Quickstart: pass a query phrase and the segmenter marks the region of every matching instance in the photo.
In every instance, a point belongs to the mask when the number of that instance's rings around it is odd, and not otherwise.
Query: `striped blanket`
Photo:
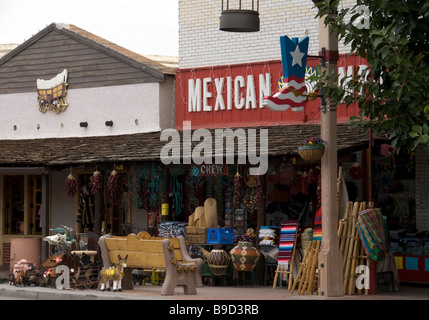
[[[377,261],[381,261],[384,259],[384,255],[389,249],[386,234],[384,222],[381,212],[381,209],[377,208],[372,208],[359,212],[358,219],[356,226],[366,253],[371,259]]]
[[[315,241],[320,240],[321,242],[322,238],[322,215],[321,206],[316,212],[313,222],[313,240]]]
[[[293,220],[282,223],[280,233],[279,249],[278,256],[278,265],[283,264],[288,265],[291,258],[298,226],[298,220]]]

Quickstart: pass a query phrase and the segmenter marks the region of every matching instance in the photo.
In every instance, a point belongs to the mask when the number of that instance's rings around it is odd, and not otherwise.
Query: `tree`
[[[339,86],[336,86],[338,78],[319,69],[317,78],[318,82],[317,89],[324,88],[324,93],[339,101],[344,100],[347,106],[358,102],[359,115],[350,119],[351,126],[361,125],[368,131],[371,127],[374,133],[388,133],[391,140],[391,145],[399,149],[405,147],[412,151],[421,143],[429,153],[429,20],[429,2],[425,0],[360,0],[351,8],[339,10],[339,1],[325,0],[315,4],[320,9],[316,17],[325,17],[325,24],[332,24],[337,32],[338,38],[351,47],[350,54],[356,54],[366,59],[369,65],[359,76],[356,72],[353,76],[341,78]]]

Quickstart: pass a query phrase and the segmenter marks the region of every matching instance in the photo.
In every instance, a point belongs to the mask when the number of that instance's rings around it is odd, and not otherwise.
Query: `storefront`
[[[176,129],[184,133],[191,126],[195,131],[209,129],[213,136],[212,140],[217,141],[215,134],[228,131],[233,134],[243,133],[248,139],[242,141],[238,139],[232,153],[235,162],[228,164],[228,176],[221,170],[216,170],[217,174],[201,174],[201,170],[195,170],[199,188],[191,192],[195,205],[187,210],[187,218],[199,206],[203,206],[207,198],[216,198],[219,228],[231,228],[234,235],[231,243],[237,244],[240,239],[251,239],[253,244],[260,250],[269,250],[265,245],[259,246],[260,241],[273,245],[272,249],[279,245],[279,234],[271,239],[259,238],[259,231],[266,228],[279,231],[283,221],[298,220],[302,232],[307,229],[312,231],[317,219],[316,214],[320,206],[320,161],[305,161],[298,153],[299,147],[304,143],[306,138],[320,137],[320,123],[321,105],[320,98],[313,101],[308,100],[301,110],[289,109],[283,112],[271,111],[262,104],[263,97],[272,95],[283,87],[281,60],[263,62],[184,69],[179,69],[176,76]],[[351,201],[368,201],[368,174],[370,170],[368,152],[370,136],[359,129],[349,129],[347,123],[351,116],[357,113],[356,105],[348,108],[341,104],[338,108],[338,153],[339,163],[343,170],[344,185],[350,185]],[[249,169],[260,164],[251,161],[241,162],[239,155],[255,148],[247,135],[251,130],[255,130],[259,139],[256,149],[258,154],[263,154],[262,145],[266,144],[268,167],[262,175],[249,175]],[[339,73],[352,72],[361,69],[365,62],[356,56],[340,56]],[[309,58],[306,69],[306,78],[315,72],[315,67],[319,62],[317,58]],[[257,271],[257,279],[272,279],[263,265]],[[361,176],[352,178],[349,172],[357,166],[361,171]],[[223,162],[217,161],[216,165],[225,165],[227,157],[232,155],[225,152]],[[306,80],[307,93],[312,90],[313,84]],[[267,140],[262,142],[263,130],[267,131]],[[349,201],[349,192],[345,192],[343,201]],[[239,150],[240,146],[247,145],[249,149]],[[189,164],[187,170],[192,170],[193,165]],[[198,203],[194,195],[198,195]],[[196,138],[191,141],[201,141]],[[188,201],[185,196],[184,203]]]
[[[133,198],[124,196],[135,190],[131,180],[140,176],[141,167],[146,164],[149,172],[153,162],[159,163],[159,150],[152,148],[159,145],[159,131],[172,125],[172,114],[174,78],[175,69],[125,49],[73,25],[53,23],[7,54],[0,59],[0,71],[2,75],[0,82],[1,138],[0,181],[0,252],[2,265],[9,265],[13,256],[20,255],[12,250],[14,239],[38,239],[43,250],[37,260],[48,258],[48,243],[40,238],[55,234],[57,229],[65,226],[86,238],[88,233],[98,234],[102,231],[122,235],[133,223],[145,229],[147,225],[147,210]],[[100,172],[99,189],[92,187],[96,172]],[[109,178],[113,181],[112,187],[108,188]]]
[[[229,64],[223,63],[172,70],[100,39],[74,26],[52,24],[0,60],[0,71],[23,79],[10,84],[0,80],[0,108],[3,112],[0,151],[0,200],[2,265],[10,264],[10,244],[14,238],[48,236],[58,226],[70,226],[80,235],[107,233],[119,236],[146,231],[153,236],[167,237],[186,236],[193,255],[204,256],[204,252],[221,245],[227,252],[241,240],[246,240],[263,253],[253,275],[255,283],[274,283],[273,272],[265,267],[276,266],[277,256],[264,256],[279,246],[280,228],[284,221],[299,221],[300,249],[305,250],[304,235],[320,232],[318,216],[321,189],[319,160],[306,161],[299,154],[299,148],[307,138],[320,137],[321,100],[307,101],[302,109],[273,112],[262,104],[263,97],[275,94],[283,85],[282,66],[277,51],[270,60],[255,58]],[[386,137],[375,137],[357,128],[350,129],[347,122],[359,109],[339,104],[337,111],[338,150],[340,208],[338,218],[343,219],[345,203],[374,201],[387,217],[391,245],[401,277],[407,281],[426,282],[428,213],[427,198],[427,154],[421,149],[410,155],[394,154]],[[36,79],[68,74],[67,93],[58,104],[48,107],[39,98],[39,107],[34,101],[39,94]],[[341,54],[338,63],[338,74],[343,75],[358,72],[366,62],[362,58]],[[25,57],[36,53],[40,67],[30,73],[13,71],[16,65],[26,65]],[[196,216],[208,199],[215,199],[210,208],[211,224],[196,222]],[[75,48],[61,56],[45,47],[51,40]],[[314,73],[319,60],[309,57],[306,68],[307,77]],[[203,236],[194,241],[188,228],[203,228]],[[227,239],[209,239],[209,228],[218,236],[229,229]],[[93,61],[87,65],[75,64],[77,53]],[[205,276],[209,278],[217,274],[207,265]],[[259,175],[250,174],[255,167],[263,169]],[[306,81],[307,92],[312,91],[313,83]],[[237,280],[237,273],[229,273],[230,279]],[[16,106],[13,112],[7,112],[10,105]],[[49,256],[46,247],[41,258]],[[221,135],[221,145],[215,137]],[[233,139],[228,141],[222,133]]]
[[[304,139],[313,136],[320,136],[320,100],[307,101],[303,110],[276,112],[267,109],[263,104],[263,97],[274,94],[282,87],[283,75],[279,37],[286,35],[290,38],[309,37],[308,59],[306,69],[306,78],[314,72],[314,67],[320,63],[320,59],[309,57],[320,55],[318,26],[316,17],[317,9],[311,2],[288,2],[272,4],[262,4],[258,9],[261,18],[259,32],[240,33],[219,31],[220,7],[216,4],[204,4],[205,10],[197,12],[194,8],[200,5],[194,0],[181,1],[179,8],[180,20],[180,66],[176,76],[176,129],[181,129],[188,120],[194,128],[268,128],[269,132],[282,130],[269,138],[269,169],[266,175],[265,207],[259,221],[267,221],[270,184],[274,172],[278,173],[279,165],[292,165],[294,172],[309,172],[313,167],[301,159],[297,152]],[[423,234],[428,230],[427,209],[424,182],[427,164],[427,153],[420,149],[413,155],[403,155],[394,157],[397,162],[391,162],[390,155],[385,159],[379,159],[381,145],[390,145],[387,135],[375,136],[370,132],[363,136],[355,128],[349,131],[340,129],[342,125],[346,126],[351,116],[357,115],[359,111],[356,106],[346,107],[341,102],[337,108],[338,136],[338,165],[342,172],[349,200],[355,202],[373,202],[377,206],[382,206],[385,198],[401,202],[401,208],[396,208],[394,213],[400,216],[388,221],[393,222],[401,221],[406,223],[397,229],[412,225],[420,232],[420,243],[428,242]],[[338,45],[339,55],[338,66],[339,81],[345,75],[358,74],[367,61],[357,56],[348,54],[351,48],[340,41]],[[399,195],[391,195],[392,185],[386,185],[388,179],[393,180],[393,171],[404,171],[408,173],[401,180],[406,191]],[[396,168],[385,172],[381,171],[388,162]],[[345,208],[344,203],[338,214],[339,219],[344,216]],[[312,84],[306,82],[307,92],[311,91]],[[409,170],[413,165],[414,160],[415,175]],[[317,208],[316,204],[311,213],[313,218]],[[343,3],[342,7],[349,7],[352,3]],[[310,130],[314,125],[319,127],[317,131]],[[406,265],[397,258],[398,265]],[[287,190],[289,196],[291,184]],[[384,191],[379,182],[384,184]],[[419,267],[423,261],[418,260]]]

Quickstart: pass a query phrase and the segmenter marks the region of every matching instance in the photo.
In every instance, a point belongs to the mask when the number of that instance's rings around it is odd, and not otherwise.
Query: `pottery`
[[[220,249],[213,249],[209,254],[206,259],[209,267],[212,272],[215,276],[220,276],[224,275],[229,265],[230,261],[230,257],[224,250]]]
[[[250,242],[240,241],[237,246],[231,249],[230,253],[231,259],[233,263],[234,268],[238,271],[252,271],[255,267],[258,261],[260,256],[260,252],[255,248],[254,248]]]

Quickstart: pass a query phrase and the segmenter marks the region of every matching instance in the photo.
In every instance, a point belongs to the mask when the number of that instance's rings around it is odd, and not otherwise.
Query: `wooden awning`
[[[93,163],[139,161],[149,161],[160,160],[160,154],[162,147],[168,142],[160,141],[161,132],[135,134],[111,136],[60,138],[13,140],[0,140],[0,166],[61,166]],[[268,151],[268,156],[293,155],[297,154],[298,147],[303,144],[305,138],[313,136],[320,137],[320,125],[281,125],[283,126],[251,127],[253,129],[268,129],[269,144]],[[368,134],[357,128],[350,129],[347,124],[338,124],[338,152],[342,153],[365,148],[368,144]],[[247,127],[243,129],[251,129]]]

